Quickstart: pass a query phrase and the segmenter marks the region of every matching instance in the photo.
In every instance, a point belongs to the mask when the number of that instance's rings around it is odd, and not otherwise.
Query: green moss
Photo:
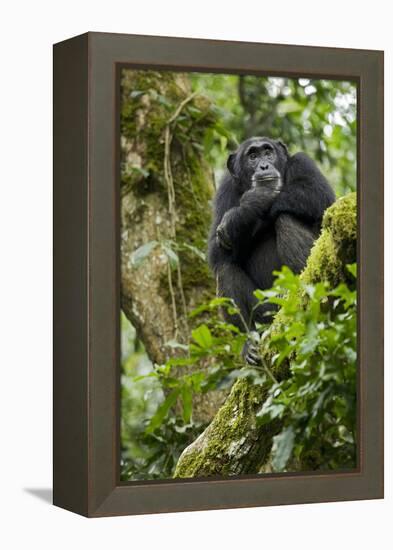
[[[127,154],[123,152],[122,161],[122,184],[133,189],[134,193],[141,193],[152,192],[160,188],[165,191],[165,184],[163,174],[164,142],[163,136],[166,124],[174,109],[184,98],[184,90],[178,85],[173,73],[165,72],[125,70],[122,77],[121,92],[122,96],[120,126],[122,136],[132,144],[134,150],[143,152],[143,166],[134,165],[127,158]]]
[[[239,380],[233,387],[229,396],[208,428],[209,437],[205,438],[206,444],[197,440],[182,457],[177,466],[175,477],[211,476],[216,474],[227,475],[233,475],[239,473],[240,464],[233,460],[233,456],[250,456],[250,445],[245,440],[250,431],[255,430],[255,412],[264,400],[258,387],[249,384],[244,380]]]
[[[335,242],[339,244],[346,240],[356,241],[357,225],[357,214],[356,203],[357,205],[356,193],[352,193],[337,200],[325,213],[323,221],[323,228],[329,229],[332,233]]]
[[[334,286],[349,277],[345,266],[356,261],[356,240],[357,226],[356,221],[357,217],[356,212],[356,194],[352,193],[336,201],[326,212],[324,216],[321,235],[312,248],[306,267],[301,276],[306,283],[314,283],[323,280],[330,282]]]
[[[331,234],[329,231],[325,231],[312,249],[307,266],[302,275],[303,280],[308,283],[313,283],[325,279],[330,281],[333,283],[339,279],[341,271],[341,267],[337,260],[336,247]]]

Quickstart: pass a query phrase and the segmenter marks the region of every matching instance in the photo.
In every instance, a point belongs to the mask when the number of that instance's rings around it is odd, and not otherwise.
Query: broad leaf
[[[294,444],[295,438],[295,434],[292,426],[287,426],[281,433],[274,437],[273,449],[272,450],[273,458],[272,465],[274,470],[278,471],[282,471],[285,467],[291,455]]]
[[[187,385],[183,385],[181,391],[181,395],[183,406],[183,419],[186,424],[190,423],[192,412],[192,392],[191,388]]]
[[[130,259],[132,266],[138,268],[145,261],[152,251],[158,244],[158,241],[153,240],[141,246],[134,251],[131,255]]]
[[[169,261],[171,267],[174,268],[179,264],[179,258],[176,252],[167,245],[163,243],[162,247]]]
[[[156,412],[151,419],[149,424],[146,429],[146,433],[150,434],[155,431],[159,427],[160,427],[163,421],[166,417],[170,409],[174,406],[176,402],[180,392],[180,388],[176,388],[168,395],[164,401],[158,408]]]
[[[197,328],[192,331],[192,335],[193,339],[201,348],[206,349],[211,348],[213,342],[211,333],[207,325],[203,324]]]

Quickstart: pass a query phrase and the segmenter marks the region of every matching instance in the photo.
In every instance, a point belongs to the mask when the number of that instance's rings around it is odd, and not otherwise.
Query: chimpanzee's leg
[[[246,332],[255,328],[255,322],[264,323],[271,322],[272,316],[272,310],[276,309],[274,305],[270,304],[261,304],[256,307],[258,302],[253,293],[257,288],[255,284],[241,267],[233,263],[222,264],[217,272],[217,292],[219,296],[228,297],[233,300],[241,314],[230,314],[224,309],[223,313],[226,320],[239,328],[242,332]],[[242,354],[247,363],[254,365],[259,364],[258,350],[256,344],[249,338],[243,348]]]
[[[312,228],[289,214],[280,214],[275,223],[276,233],[277,251],[282,265],[286,265],[295,273],[299,273],[304,269],[312,246],[319,233],[319,227]]]
[[[245,332],[251,327],[251,317],[253,309],[257,301],[253,294],[257,287],[241,267],[236,264],[231,262],[221,264],[216,273],[217,289],[218,296],[230,298],[233,300],[240,312],[240,315],[230,315],[225,312],[225,316],[227,320],[239,328],[241,331]]]

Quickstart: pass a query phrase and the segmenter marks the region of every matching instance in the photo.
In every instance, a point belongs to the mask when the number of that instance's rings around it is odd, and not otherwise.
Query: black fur
[[[228,171],[218,189],[214,204],[214,218],[209,236],[208,261],[216,276],[219,295],[232,298],[240,309],[242,316],[249,328],[253,328],[256,322],[270,322],[271,317],[266,313],[269,308],[260,307],[252,312],[256,302],[253,293],[255,289],[265,289],[271,287],[273,280],[272,272],[287,264],[297,274],[303,269],[313,243],[319,234],[323,213],[335,200],[334,192],[314,162],[304,152],[290,156],[283,142],[257,137],[243,142],[235,153],[230,156],[227,163]],[[245,330],[243,320],[237,316],[229,316],[229,320],[238,326],[241,330]]]

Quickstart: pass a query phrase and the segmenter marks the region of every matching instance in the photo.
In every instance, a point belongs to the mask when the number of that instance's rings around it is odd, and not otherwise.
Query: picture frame
[[[54,316],[53,499],[55,505],[88,517],[93,517],[305,503],[383,498],[383,116],[383,52],[378,51],[189,39],[89,32],[54,45]],[[131,67],[277,76],[307,77],[350,80],[357,83],[358,238],[359,290],[358,326],[358,384],[359,468],[350,472],[273,474],[224,478],[217,477],[152,481],[120,482],[119,469],[120,334],[119,323],[120,300],[119,233],[119,69]]]

